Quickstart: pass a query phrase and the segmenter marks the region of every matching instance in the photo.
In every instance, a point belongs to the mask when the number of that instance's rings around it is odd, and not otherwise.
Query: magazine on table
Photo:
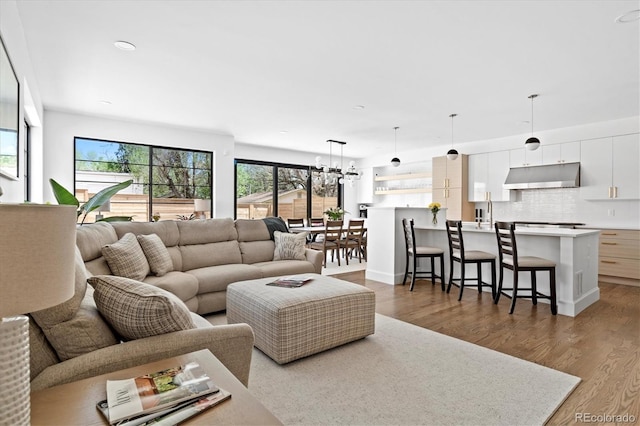
[[[130,420],[147,414],[156,413],[172,408],[185,401],[191,401],[220,391],[199,364],[195,362],[191,362],[184,365],[129,379],[121,380],[108,380],[106,384],[108,419],[111,424],[118,424],[124,420]]]
[[[292,276],[282,277],[277,279],[272,282],[267,283],[266,285],[284,287],[300,287],[305,284],[311,281],[313,277],[305,275],[296,275]]]
[[[167,409],[148,414],[143,414],[139,416],[123,420],[112,424],[118,426],[145,426],[156,425],[160,426],[176,424],[194,416],[206,410],[215,406],[231,397],[230,393],[223,389],[219,389],[219,391],[197,399],[185,401]],[[106,420],[109,421],[109,413],[107,400],[98,402],[97,407]]]

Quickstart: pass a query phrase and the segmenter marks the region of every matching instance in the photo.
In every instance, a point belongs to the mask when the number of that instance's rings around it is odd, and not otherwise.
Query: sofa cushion
[[[100,312],[120,335],[125,339],[132,340],[183,330],[196,328],[189,311],[182,301],[176,296],[166,291],[141,282],[121,277],[103,275],[92,277],[88,281],[95,289],[94,298]]]
[[[275,246],[273,260],[306,260],[305,248],[308,232],[303,232],[298,234],[275,231],[274,234],[274,238]]]
[[[132,233],[136,235],[143,235],[156,234],[162,241],[166,247],[171,247],[179,245],[180,235],[176,221],[166,220],[168,221],[152,222],[112,222],[111,224],[115,230],[116,233],[119,239],[127,233]]]
[[[233,220],[229,218],[220,218],[218,219],[197,220],[189,221],[180,221],[176,222],[180,233],[180,240],[179,245],[184,246],[184,245],[201,244],[230,241],[237,241],[238,234],[235,228]]]
[[[197,295],[199,286],[198,281],[194,276],[184,272],[172,271],[161,277],[151,275],[146,277],[143,282],[170,292],[175,295],[184,302],[188,301]]]
[[[308,261],[288,260],[282,260],[280,261],[260,262],[252,265],[260,270],[263,277],[273,277],[285,275],[312,273],[317,272],[315,269],[314,264]]]
[[[30,379],[32,380],[39,374],[48,367],[60,362],[55,351],[48,342],[41,328],[37,325],[31,316],[29,319],[29,346],[30,368]]]
[[[169,252],[163,242],[157,234],[151,234],[147,235],[138,235],[137,238],[148,262],[150,270],[155,276],[162,276],[173,270],[173,263]]]
[[[211,266],[233,264],[242,264],[242,257],[240,252],[239,243],[235,240],[232,241],[218,242],[203,244],[193,244],[179,247],[182,257],[182,261],[183,271],[188,271],[204,267]]]
[[[118,238],[112,225],[107,222],[98,222],[93,224],[77,227],[76,236],[76,243],[80,250],[83,260],[86,262],[102,257],[102,248],[103,246],[117,242]]]
[[[106,260],[113,274],[122,277],[138,280],[144,279],[149,273],[149,265],[142,249],[136,237],[133,233],[126,233],[120,240],[115,243],[106,245],[102,249],[102,253]]]
[[[238,219],[235,221],[235,225],[238,235],[238,241],[243,242],[262,241],[271,240],[269,232],[265,222],[261,220],[242,219]]]
[[[244,280],[259,278],[263,276],[260,270],[252,265],[238,264],[232,265],[220,265],[196,269],[188,271],[187,273],[196,277],[199,284],[199,295],[208,293],[226,291],[227,286],[231,283]]]

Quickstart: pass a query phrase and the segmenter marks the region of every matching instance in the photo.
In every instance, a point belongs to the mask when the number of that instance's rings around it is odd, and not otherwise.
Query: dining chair
[[[287,224],[289,228],[303,227],[305,226],[303,218],[288,218],[287,220]]]
[[[438,247],[416,246],[415,241],[414,219],[408,220],[403,217],[402,222],[405,237],[406,255],[406,259],[405,272],[402,284],[405,285],[408,275],[411,274],[411,282],[410,291],[413,291],[416,278],[424,277],[425,278],[431,278],[432,285],[435,285],[435,279],[439,278],[441,282],[441,287],[443,291],[445,290],[444,277],[444,250]],[[417,271],[417,262],[419,258],[429,258],[431,266],[430,271]],[[435,274],[435,261],[437,258],[440,262],[440,275]],[[410,258],[412,263],[412,271],[409,271]]]
[[[319,217],[321,218],[309,218],[307,223],[308,223],[310,227],[324,227],[325,225],[325,221],[323,217]],[[313,242],[322,241],[323,235],[317,233],[313,233],[311,236],[311,241]]]
[[[495,229],[499,251],[499,256],[500,272],[498,286],[493,303],[497,304],[502,293],[512,299],[509,314],[513,314],[517,298],[531,298],[533,305],[537,305],[537,300],[541,298],[550,300],[550,307],[553,315],[557,315],[556,284],[556,263],[550,260],[544,258],[532,256],[522,256],[518,254],[515,231],[515,223],[511,222],[495,222]],[[549,282],[550,290],[548,295],[538,292],[536,276],[536,272],[549,272]],[[520,272],[530,272],[531,276],[531,287],[527,288],[520,288],[518,278]],[[510,288],[503,288],[504,268],[513,270],[513,286]],[[523,295],[518,293],[524,291],[529,292]],[[511,294],[504,291],[511,291]]]
[[[355,251],[358,255],[359,263],[362,263],[362,241],[364,230],[364,220],[357,219],[353,219],[349,221],[343,237],[340,241],[340,245],[347,264],[349,264],[349,258]]]
[[[465,284],[465,281],[476,281],[479,295],[482,294],[482,287],[491,287],[492,298],[495,298],[496,292],[496,274],[495,270],[496,264],[496,255],[487,252],[475,250],[466,250],[464,243],[462,229],[462,221],[446,220],[446,227],[449,245],[450,263],[450,271],[449,280],[446,292],[450,292],[452,284],[460,288],[458,301],[461,300]],[[491,269],[491,283],[482,282],[482,264],[489,264]],[[466,276],[466,264],[476,264],[477,271],[475,279]],[[460,278],[454,278],[454,262],[460,263]],[[454,282],[459,280],[459,285]]]
[[[322,251],[324,256],[323,265],[326,267],[327,252],[331,251],[332,255],[332,263],[337,253],[338,265],[340,267],[340,242],[343,231],[343,220],[333,221],[329,220],[326,223],[323,235],[323,241],[314,241],[308,244],[309,248]]]

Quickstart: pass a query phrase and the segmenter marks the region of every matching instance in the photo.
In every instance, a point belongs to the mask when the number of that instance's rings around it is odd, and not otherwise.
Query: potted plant
[[[344,216],[348,212],[339,207],[333,207],[328,209],[324,212],[330,220],[343,220]]]
[[[431,202],[428,207],[431,211],[433,216],[432,220],[432,224],[436,225],[437,223],[437,214],[441,208],[441,204],[436,202]]]

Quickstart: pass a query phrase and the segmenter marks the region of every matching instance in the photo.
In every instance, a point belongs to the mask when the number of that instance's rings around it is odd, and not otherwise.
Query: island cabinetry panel
[[[591,140],[581,142],[581,183],[580,194],[583,199],[610,199],[631,200],[640,199],[640,169],[637,164],[640,157],[640,134],[632,134]]]
[[[640,231],[636,230],[623,230],[609,229],[607,230],[602,230],[600,234],[599,261],[599,281],[636,286],[640,286]]]
[[[440,203],[442,207],[447,209],[447,214],[446,219],[453,220],[474,221],[474,206],[471,202],[467,201],[468,195],[468,155],[460,155],[454,160],[450,160],[445,156],[432,158],[432,172],[433,176],[432,185],[432,201]]]
[[[511,197],[511,190],[502,188],[509,171],[509,151],[494,152],[469,155],[468,164],[469,183],[468,188],[468,201],[473,202],[500,201],[510,201]]]

